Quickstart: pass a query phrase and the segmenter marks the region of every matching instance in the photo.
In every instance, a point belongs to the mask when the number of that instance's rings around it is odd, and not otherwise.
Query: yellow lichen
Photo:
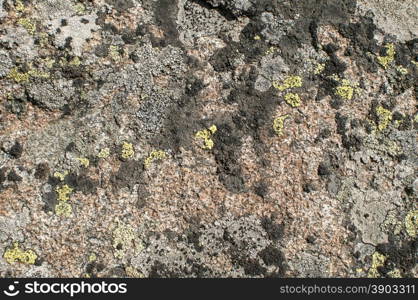
[[[124,268],[127,276],[131,278],[144,278],[144,275],[137,270],[137,269],[132,266],[128,266]]]
[[[20,0],[16,0],[15,8],[17,12],[23,12],[25,9],[25,7],[22,1]]]
[[[101,150],[97,156],[97,157],[101,158],[105,158],[109,157],[110,153],[110,152],[109,148],[105,148]]]
[[[297,107],[301,105],[301,100],[299,95],[294,93],[287,93],[284,98],[285,98],[286,103],[293,107]]]
[[[31,69],[27,72],[25,73],[19,72],[17,68],[12,68],[8,75],[8,78],[12,79],[18,83],[23,82],[28,82],[31,77],[40,78],[48,78],[50,77],[49,73],[42,72],[38,70]]]
[[[167,155],[165,151],[159,150],[154,150],[156,151],[152,151],[149,156],[145,159],[144,164],[145,168],[149,168],[153,161],[157,160],[161,160],[167,158]]]
[[[18,83],[23,82],[25,82],[29,81],[30,75],[27,73],[22,73],[17,70],[17,68],[13,68],[8,75],[8,78],[12,79]]]
[[[288,117],[289,119],[289,115],[285,115],[278,117],[274,119],[273,124],[273,129],[278,136],[281,136],[283,134],[284,122]]]
[[[77,159],[80,163],[80,164],[86,168],[90,167],[89,166],[89,162],[90,163],[89,159],[85,158],[77,158]]]
[[[96,261],[97,259],[97,257],[95,253],[93,253],[89,255],[88,260],[90,263]]]
[[[67,63],[69,64],[67,65],[74,66],[79,66],[81,63],[81,59],[80,61],[79,57],[75,57]]]
[[[402,278],[402,277],[401,273],[399,269],[395,269],[391,271],[386,274],[391,278]]]
[[[340,96],[342,98],[347,100],[351,100],[353,98],[355,90],[354,88],[348,80],[344,79],[340,81],[341,83],[336,89],[336,94]]]
[[[67,171],[62,172],[64,173],[58,172],[54,172],[53,176],[56,178],[57,178],[61,181],[64,181],[65,177],[67,176],[69,172]]]
[[[134,150],[133,145],[130,143],[124,142],[122,146],[122,158],[126,159],[131,158],[133,157],[135,153]]]
[[[368,272],[368,277],[371,278],[376,278],[380,277],[380,275],[378,269],[380,267],[384,266],[386,260],[386,256],[378,252],[375,252],[372,256],[372,263],[370,268]]]
[[[72,212],[72,208],[70,204],[68,202],[64,201],[59,201],[57,205],[56,203],[55,210],[55,212],[57,216],[70,217]]]
[[[418,234],[418,210],[412,210],[414,211],[410,211],[405,218],[405,228],[407,233],[410,237],[415,238]]]
[[[8,248],[5,252],[3,256],[6,261],[10,264],[14,263],[15,262],[20,262],[26,264],[34,264],[37,258],[36,254],[33,250],[29,250],[31,249],[25,251],[20,248],[18,242],[14,242],[12,247]]]
[[[378,122],[377,127],[379,131],[385,130],[392,120],[392,112],[386,109],[381,106],[378,106],[376,109],[376,113],[378,118]]]
[[[212,140],[212,136],[215,132],[216,134],[217,129],[216,125],[213,125],[207,129],[199,131],[195,134],[195,139],[203,141],[203,144],[200,146],[204,149],[208,149],[209,150],[213,148],[214,146],[214,141]]]
[[[56,188],[57,196],[58,201],[63,202],[69,200],[69,196],[73,191],[73,189],[69,187],[69,186],[65,184],[66,185],[61,186]]]
[[[408,73],[408,69],[404,68],[406,67],[401,66],[397,66],[396,68],[397,72],[398,72],[402,75],[407,75]]]
[[[302,78],[299,76],[288,76],[281,85],[276,82],[273,82],[273,87],[274,87],[280,91],[283,91],[287,89],[301,87],[302,85]]]
[[[111,45],[109,48],[109,56],[115,61],[117,61],[121,60],[121,55],[119,51],[120,51],[118,46],[114,45]]]
[[[85,6],[83,4],[79,3],[74,5],[73,6],[73,7],[77,14],[84,14],[84,13],[86,10]]]
[[[314,74],[317,75],[323,72],[325,68],[325,64],[321,63],[318,63],[315,68],[314,70]]]
[[[261,40],[261,37],[259,35],[255,35],[254,38],[254,40]]]
[[[118,221],[118,222],[114,229],[112,233],[113,240],[112,245],[114,249],[114,254],[115,258],[120,259],[124,258],[125,255],[128,250],[133,249],[135,253],[143,250],[143,245],[136,235],[134,230],[131,225],[124,224]]]
[[[36,26],[33,22],[33,21],[28,18],[20,18],[17,23],[23,27],[24,28],[25,28],[28,33],[32,35],[36,32]]]
[[[382,65],[386,70],[390,64],[394,61],[395,55],[396,54],[395,47],[393,43],[390,43],[385,46],[386,50],[386,56],[377,56],[377,60],[380,65]]]

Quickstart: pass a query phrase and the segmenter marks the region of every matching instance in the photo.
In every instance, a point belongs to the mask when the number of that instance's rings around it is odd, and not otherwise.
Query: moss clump
[[[283,135],[284,122],[288,117],[289,119],[289,115],[285,115],[278,117],[274,119],[273,124],[273,129],[275,133],[279,136]]]
[[[6,261],[10,264],[14,263],[15,262],[20,262],[26,264],[34,264],[37,258],[37,257],[36,253],[32,250],[26,250],[21,249],[18,242],[15,242],[12,247],[8,248],[5,252],[3,256]]]
[[[214,146],[214,142],[212,139],[212,135],[216,133],[217,129],[216,125],[213,125],[207,129],[199,131],[195,134],[195,139],[200,140],[204,143],[201,146],[201,148],[209,150],[213,148]]]
[[[109,148],[105,148],[101,150],[97,156],[97,157],[101,158],[105,158],[109,157],[110,153],[110,152]]]
[[[284,90],[292,88],[302,87],[302,78],[299,76],[289,76],[291,77],[287,77],[281,85],[276,82],[273,82],[273,86],[280,91],[284,91]]]
[[[161,160],[167,158],[167,155],[165,151],[159,150],[154,150],[156,151],[152,151],[149,156],[145,159],[144,163],[144,167],[147,168],[149,168],[153,161],[157,160]]]
[[[77,159],[80,163],[80,164],[86,168],[90,167],[89,166],[89,162],[90,163],[89,159],[85,158],[77,158]]]
[[[395,47],[393,43],[390,43],[385,46],[386,50],[386,56],[377,56],[377,60],[380,65],[384,67],[384,69],[387,69],[392,62],[394,61],[396,52],[395,49]]]
[[[122,146],[122,151],[121,155],[123,159],[128,159],[133,157],[135,153],[133,146],[131,143],[124,142]]]
[[[375,252],[372,256],[372,264],[368,272],[368,273],[367,277],[372,278],[376,278],[380,277],[380,275],[378,271],[378,268],[384,266],[386,260],[386,256],[378,252]]]
[[[377,127],[379,131],[382,131],[387,128],[390,123],[392,120],[392,112],[386,109],[381,106],[378,106],[376,109],[376,113],[378,118],[378,122]]]
[[[413,238],[417,237],[418,233],[418,210],[412,210],[414,211],[410,211],[405,218],[405,228],[408,235]]]
[[[33,21],[28,18],[21,18],[18,20],[18,24],[25,28],[28,33],[32,35],[34,35],[36,31],[36,26],[33,22]]]
[[[294,107],[299,107],[301,104],[301,100],[299,95],[294,93],[287,93],[284,98],[285,98],[286,103],[290,105],[290,106],[296,108]]]

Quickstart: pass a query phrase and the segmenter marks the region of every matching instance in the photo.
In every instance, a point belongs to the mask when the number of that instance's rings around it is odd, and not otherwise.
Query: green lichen
[[[405,218],[405,229],[408,235],[413,238],[417,237],[418,233],[418,210],[412,210],[414,211],[410,211]]]
[[[392,62],[394,61],[396,52],[395,49],[395,47],[393,43],[390,43],[385,46],[386,50],[386,56],[377,56],[377,60],[380,65],[385,69],[387,69]]]
[[[3,256],[6,261],[10,264],[17,262],[23,263],[26,264],[34,264],[37,258],[37,257],[36,253],[32,250],[24,250],[20,247],[18,242],[14,242],[12,246],[7,249],[6,250]]]
[[[384,266],[385,262],[387,257],[382,254],[378,252],[375,252],[372,256],[372,263],[370,269],[369,269],[367,277],[372,278],[376,278],[380,277],[380,272],[379,274],[378,268]]]
[[[286,78],[282,84],[278,84],[277,82],[273,82],[273,87],[279,90],[279,91],[283,91],[291,88],[295,88],[302,87],[302,78],[299,76],[290,76]]]
[[[212,138],[212,135],[216,133],[217,129],[216,125],[213,125],[207,129],[202,130],[197,132],[195,135],[195,139],[196,139],[202,142],[201,144],[201,148],[209,150],[213,148],[214,146],[214,142]]]
[[[121,154],[122,158],[127,159],[132,158],[134,156],[135,152],[132,144],[130,143],[124,142],[122,146],[122,152]]]
[[[36,31],[36,26],[34,22],[31,19],[27,18],[20,18],[17,23],[22,26],[22,27],[26,29],[26,30],[29,34],[34,35]]]
[[[145,159],[144,163],[144,167],[147,168],[149,168],[154,161],[157,160],[161,160],[167,158],[167,154],[165,151],[159,150],[154,150],[156,151],[152,151],[149,156]]]
[[[301,100],[299,95],[294,93],[287,93],[284,98],[285,98],[286,103],[290,105],[290,106],[296,108],[294,107],[299,107],[301,104]]]
[[[388,110],[381,106],[379,106],[376,108],[376,112],[378,119],[377,129],[380,131],[382,131],[387,128],[390,123],[392,120],[392,112]]]
[[[275,133],[279,136],[283,135],[284,122],[288,117],[289,119],[289,115],[282,115],[284,116],[280,116],[274,119],[273,124],[273,129]]]

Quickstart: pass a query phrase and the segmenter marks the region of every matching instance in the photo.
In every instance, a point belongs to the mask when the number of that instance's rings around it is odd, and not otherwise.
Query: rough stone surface
[[[249,0],[162,0],[26,1],[0,0],[0,277],[369,277],[417,277],[416,257],[418,224],[417,129],[418,10],[416,1],[306,0],[293,1]],[[23,251],[31,250],[38,256],[34,265],[7,261],[3,255],[17,242]],[[383,264],[377,267],[372,263],[376,253],[385,257]]]

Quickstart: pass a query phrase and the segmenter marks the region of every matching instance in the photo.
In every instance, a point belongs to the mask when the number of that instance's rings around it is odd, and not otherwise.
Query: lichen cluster
[[[34,264],[37,258],[37,257],[36,253],[32,250],[24,250],[20,247],[18,242],[14,242],[12,246],[7,249],[6,250],[3,256],[6,261],[10,264],[15,263],[13,262],[18,262],[26,264]]]
[[[216,133],[217,129],[216,125],[213,125],[207,129],[202,130],[197,132],[195,135],[195,139],[200,140],[204,143],[201,144],[201,148],[209,150],[213,148],[214,146],[214,142],[212,138],[212,135]]]
[[[280,91],[283,91],[291,88],[295,88],[302,87],[302,78],[299,76],[290,76],[286,78],[282,84],[278,84],[277,82],[273,82],[273,86]]]
[[[390,64],[394,61],[396,52],[395,49],[395,47],[393,43],[390,43],[385,46],[386,50],[386,55],[384,56],[377,56],[377,60],[380,65],[381,65],[386,69],[388,68]]]
[[[378,106],[376,109],[376,113],[378,118],[378,122],[377,127],[379,131],[382,131],[386,129],[392,120],[392,112],[388,110],[381,106]]]
[[[70,216],[72,212],[72,208],[70,204],[68,203],[69,197],[69,196],[73,191],[73,189],[69,187],[69,186],[65,184],[56,188],[57,196],[57,200],[58,202],[55,207],[55,211],[56,215],[61,216],[68,217]]]
[[[301,104],[301,100],[299,95],[294,93],[287,93],[284,98],[285,98],[286,103],[290,105],[290,106],[296,108],[294,107],[299,107]]]
[[[124,142],[122,146],[122,151],[121,155],[123,159],[128,159],[133,157],[135,153],[134,149],[132,144],[127,142]]]
[[[156,151],[152,151],[149,156],[145,159],[144,163],[144,167],[147,168],[149,168],[154,161],[157,160],[161,160],[167,158],[167,154],[165,151],[159,150],[154,150]]]
[[[289,119],[289,115],[282,115],[284,116],[280,116],[274,119],[273,124],[273,129],[275,133],[279,136],[283,135],[284,122],[288,117]]]

